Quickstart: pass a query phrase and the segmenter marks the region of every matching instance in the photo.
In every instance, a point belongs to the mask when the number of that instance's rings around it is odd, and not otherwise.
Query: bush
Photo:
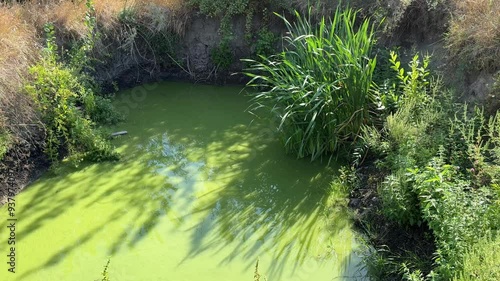
[[[372,77],[376,62],[374,58],[369,58],[374,41],[373,30],[369,20],[364,20],[358,29],[355,24],[357,13],[350,10],[341,11],[338,9],[331,20],[323,18],[318,26],[312,25],[310,17],[299,15],[296,11],[296,22],[292,24],[282,17],[289,31],[289,36],[285,37],[285,46],[282,53],[268,57],[261,57],[259,61],[251,60],[244,60],[252,65],[245,74],[252,78],[248,86],[257,88],[259,92],[255,96],[253,110],[255,112],[262,107],[268,108],[280,123],[278,130],[281,134],[287,151],[295,153],[299,157],[310,156],[315,159],[326,153],[336,151],[341,145],[351,143],[359,134],[361,125],[370,122],[369,110],[374,99],[371,91]]]
[[[402,225],[420,225],[423,221],[419,206],[419,199],[417,194],[414,190],[412,177],[408,173],[408,169],[417,166],[426,164],[437,152],[439,145],[442,141],[437,135],[429,136],[429,133],[444,116],[440,110],[440,101],[435,98],[436,92],[440,91],[440,82],[428,80],[430,74],[428,70],[429,58],[421,59],[415,55],[408,65],[408,72],[403,68],[395,52],[390,52],[389,61],[394,78],[387,80],[393,83],[384,88],[379,88],[379,98],[382,110],[382,126],[381,130],[375,127],[364,126],[362,137],[369,148],[380,156],[387,157],[379,163],[379,167],[386,169],[391,172],[380,185],[378,191],[382,200],[382,211],[386,217]]]
[[[428,70],[428,58],[421,62],[416,55],[410,63],[408,72],[402,69],[396,55],[392,52],[390,60],[396,78],[395,83],[379,90],[379,98],[385,119],[381,127],[363,127],[363,139],[367,145],[383,159],[379,161],[378,167],[384,169],[387,175],[379,187],[379,194],[382,200],[382,212],[388,218],[404,226],[425,224],[432,231],[437,249],[435,263],[435,270],[426,277],[421,267],[414,270],[404,269],[404,278],[418,280],[424,278],[446,280],[451,278],[464,267],[464,258],[469,248],[489,232],[500,228],[500,217],[498,181],[500,177],[500,113],[487,119],[481,109],[470,110],[466,105],[459,111],[448,95],[443,95],[439,80],[431,79]]]
[[[415,169],[411,172],[415,178],[414,189],[420,199],[420,207],[422,214],[422,218],[426,221],[436,238],[436,243],[438,250],[438,257],[436,261],[438,266],[437,271],[442,278],[451,278],[456,272],[462,268],[463,257],[468,247],[472,245],[490,229],[491,225],[487,215],[491,205],[491,190],[487,188],[473,189],[470,182],[464,179],[453,166],[445,164],[440,158],[434,158],[424,170]]]
[[[233,56],[230,44],[228,39],[223,39],[219,46],[211,50],[211,59],[214,65],[224,70],[226,70],[230,67],[233,62]]]
[[[446,280],[462,269],[464,256],[467,250],[491,230],[500,227],[499,198],[495,182],[499,174],[498,148],[500,127],[496,115],[488,121],[482,117],[482,111],[476,111],[475,115],[470,116],[466,107],[462,116],[458,115],[449,124],[452,137],[443,142],[442,134],[427,130],[420,132],[431,141],[424,145],[412,138],[398,142],[399,148],[389,152],[385,160],[387,167],[391,167],[391,171],[379,189],[383,204],[383,212],[387,217],[404,225],[425,223],[432,230],[437,248],[436,259],[436,270],[430,275]],[[418,157],[417,151],[424,151],[424,146],[441,146],[435,157],[426,164],[419,163],[426,157]],[[401,149],[405,147],[417,147],[416,150]],[[460,157],[456,157],[459,151],[464,152]],[[457,165],[449,165],[452,160]],[[434,149],[425,148],[428,152]]]
[[[67,152],[74,161],[79,161],[85,158],[96,161],[116,159],[117,155],[110,144],[94,129],[94,124],[91,120],[94,112],[96,119],[114,118],[110,105],[102,98],[95,99],[94,93],[97,89],[96,84],[87,73],[89,69],[88,65],[89,61],[88,52],[92,50],[97,35],[95,31],[95,20],[92,2],[87,0],[88,11],[85,18],[85,24],[88,28],[88,34],[82,41],[78,43],[76,48],[70,51],[68,61],[63,63],[57,52],[57,46],[55,42],[54,28],[52,24],[46,24],[45,29],[47,36],[47,46],[44,51],[43,59],[36,65],[29,69],[33,79],[24,89],[32,96],[41,112],[43,121],[46,125],[46,142],[45,151],[51,161],[56,161]]]
[[[115,109],[110,99],[97,95],[94,98],[94,105],[89,112],[89,114],[93,122],[100,124],[105,124],[112,125],[124,120],[124,116],[118,113]]]
[[[276,51],[275,44],[277,42],[278,38],[276,35],[266,28],[262,28],[257,34],[257,38],[255,46],[255,53],[257,57],[264,56],[262,57],[267,57],[271,55]]]
[[[386,81],[391,83],[377,89],[377,97],[379,104],[379,113],[380,131],[377,127],[363,126],[362,140],[373,150],[382,156],[398,150],[403,150],[399,153],[392,153],[392,155],[407,155],[421,164],[425,164],[437,151],[437,147],[429,142],[435,141],[428,137],[428,131],[437,129],[437,124],[443,116],[442,107],[442,102],[435,98],[441,91],[441,84],[439,80],[429,80],[430,73],[428,69],[429,57],[425,58],[421,61],[418,55],[414,56],[408,67],[408,72],[403,68],[395,52],[391,52],[389,60],[394,78]],[[398,169],[398,166],[387,167]],[[411,155],[407,154],[412,151]],[[409,163],[413,165],[417,163]]]
[[[419,208],[419,198],[412,188],[411,178],[401,169],[386,177],[379,190],[379,193],[383,203],[383,212],[386,217],[403,225],[420,225],[422,222],[422,215]]]

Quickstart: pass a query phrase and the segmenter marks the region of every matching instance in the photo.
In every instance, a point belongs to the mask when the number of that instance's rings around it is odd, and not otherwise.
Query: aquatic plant
[[[369,111],[374,99],[372,88],[372,77],[376,62],[375,58],[370,58],[371,50],[375,41],[373,34],[373,27],[367,18],[359,26],[356,24],[357,12],[350,9],[342,10],[338,8],[331,19],[322,18],[318,25],[314,24],[311,15],[303,16],[295,11],[295,21],[291,24],[284,16],[280,16],[288,28],[288,35],[284,37],[284,49],[281,53],[267,57],[260,56],[259,60],[243,60],[251,65],[244,74],[252,78],[248,85],[258,90],[253,99],[252,112],[258,113],[260,108],[266,108],[280,121],[278,131],[282,135],[286,150],[297,154],[299,158],[309,156],[315,159],[326,153],[336,151],[341,145],[355,141],[363,124],[369,123],[370,115]]]
[[[104,268],[102,274],[101,272],[102,277],[102,281],[110,281],[109,274],[108,270],[109,270],[110,259],[109,258]]]

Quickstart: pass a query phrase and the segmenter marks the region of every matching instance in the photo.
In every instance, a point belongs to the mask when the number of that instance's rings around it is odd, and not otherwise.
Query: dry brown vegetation
[[[448,45],[452,58],[456,62],[462,62],[467,64],[477,70],[498,71],[500,68],[500,4],[498,0],[454,0],[455,9],[450,24],[447,40]]]
[[[0,13],[0,119],[1,131],[10,133],[12,142],[17,142],[30,139],[32,130],[32,124],[37,123],[37,117],[35,112],[28,97],[21,93],[20,89],[23,83],[23,78],[30,64],[36,60],[39,47],[35,30],[32,25],[24,19],[25,12],[22,7],[18,6],[7,8],[1,6]]]

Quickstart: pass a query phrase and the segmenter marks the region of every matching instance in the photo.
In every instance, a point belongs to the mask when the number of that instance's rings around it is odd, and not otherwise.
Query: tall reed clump
[[[357,13],[349,9],[342,11],[339,7],[331,19],[322,18],[317,25],[313,24],[310,16],[302,16],[295,12],[296,20],[292,25],[285,17],[280,15],[288,29],[288,35],[284,37],[284,50],[279,54],[266,57],[260,56],[260,60],[243,60],[252,65],[245,74],[253,79],[247,85],[256,88],[258,92],[253,99],[252,112],[257,113],[259,108],[267,108],[279,121],[278,132],[282,135],[286,150],[297,154],[299,158],[310,156],[315,159],[325,154],[336,150],[342,145],[352,142],[358,135],[361,125],[369,122],[369,110],[375,95],[371,92],[373,72],[376,64],[375,58],[369,58],[375,41],[373,27],[368,20],[364,20],[358,27],[356,23]]]

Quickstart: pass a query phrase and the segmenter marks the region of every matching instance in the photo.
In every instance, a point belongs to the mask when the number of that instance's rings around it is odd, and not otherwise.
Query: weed
[[[216,47],[211,50],[211,59],[214,65],[221,69],[226,70],[230,67],[233,62],[233,56],[230,44],[230,40],[228,39],[223,39],[221,43]]]
[[[491,203],[491,190],[487,188],[472,189],[469,181],[462,179],[453,166],[445,164],[440,158],[434,158],[424,170],[414,169],[410,171],[415,177],[414,189],[420,198],[420,206],[422,217],[427,223],[435,236],[438,249],[436,262],[438,266],[437,273],[444,278],[451,278],[456,271],[462,269],[463,257],[468,247],[476,242],[478,238],[484,236],[490,227],[490,222],[486,219]]]
[[[11,140],[11,135],[6,132],[2,130],[1,132],[0,130],[0,160],[2,160],[4,156],[7,152],[10,146]]]
[[[428,69],[428,59],[420,63],[417,56],[410,63],[408,72],[402,69],[394,53],[390,59],[397,83],[389,88],[394,98],[392,104],[394,112],[389,111],[381,128],[367,127],[363,128],[363,138],[370,148],[384,158],[380,162],[379,166],[389,173],[379,187],[379,193],[382,200],[382,212],[388,218],[404,226],[426,224],[432,232],[437,249],[434,262],[435,267],[428,275],[424,275],[425,270],[418,266],[410,268],[408,263],[401,266],[401,275],[408,280],[448,280],[463,268],[465,255],[468,249],[491,230],[497,228],[499,224],[498,192],[495,191],[496,181],[500,174],[499,162],[500,124],[498,114],[489,119],[485,118],[483,111],[477,108],[471,112],[466,106],[454,114],[448,95],[438,96],[442,91],[439,80],[431,79]],[[388,270],[394,270],[394,266],[388,266]]]
[[[258,57],[267,57],[271,55],[276,52],[275,43],[277,42],[278,38],[276,35],[266,28],[262,28],[261,30],[257,32],[257,39],[255,45],[255,55]]]
[[[500,270],[498,266],[498,262],[500,259],[500,236],[489,234],[478,240],[480,241],[470,248],[465,255],[464,262],[464,266],[462,271],[456,274],[453,280],[456,281],[477,281],[500,280]]]
[[[109,278],[109,274],[108,270],[109,270],[110,259],[109,258],[104,268],[102,273],[102,277],[101,281],[110,281],[111,279]]]

